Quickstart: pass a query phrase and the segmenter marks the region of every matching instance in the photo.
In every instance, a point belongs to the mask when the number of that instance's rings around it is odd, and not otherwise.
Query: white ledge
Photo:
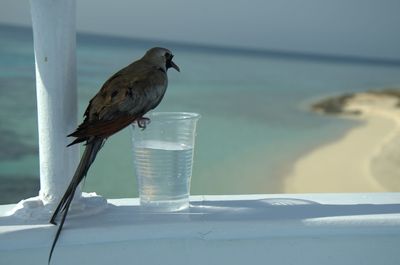
[[[75,261],[81,264],[215,264],[314,264],[400,264],[400,253],[398,249],[400,242],[400,193],[384,193],[356,194],[247,195],[225,196],[191,196],[191,208],[184,212],[155,214],[141,211],[137,199],[125,199],[109,200],[109,205],[103,212],[89,216],[76,216],[68,218],[54,253],[52,264],[70,264]],[[5,215],[14,205],[2,205],[0,209],[0,264],[46,264],[51,243],[57,227],[38,220],[26,220]]]

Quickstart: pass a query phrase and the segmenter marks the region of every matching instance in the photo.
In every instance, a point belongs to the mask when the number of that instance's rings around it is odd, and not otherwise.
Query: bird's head
[[[167,70],[172,67],[173,68],[179,72],[180,72],[180,68],[172,61],[173,55],[171,51],[167,49],[158,47],[156,47],[149,50],[148,50],[142,59],[143,59],[151,63],[161,67],[166,70]]]

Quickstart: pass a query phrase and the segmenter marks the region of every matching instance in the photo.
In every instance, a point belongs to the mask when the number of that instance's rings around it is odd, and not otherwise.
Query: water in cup
[[[178,112],[153,112],[146,115],[151,122],[147,125],[145,129],[138,128],[137,124],[132,124],[132,137],[134,162],[138,186],[141,208],[146,211],[155,212],[166,212],[183,210],[189,206],[190,183],[192,175],[193,155],[193,151],[195,143],[196,129],[196,124],[200,117],[198,113]]]
[[[192,172],[193,156],[193,147],[181,143],[157,140],[145,140],[143,141],[133,142],[134,161],[139,187],[140,202],[144,209],[159,211],[174,211],[181,210],[189,206],[188,198],[190,190],[190,181]]]

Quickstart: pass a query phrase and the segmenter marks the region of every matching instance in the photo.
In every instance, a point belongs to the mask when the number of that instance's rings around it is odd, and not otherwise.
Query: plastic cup
[[[190,187],[193,163],[193,159],[196,131],[196,124],[201,115],[195,113],[179,112],[155,112],[145,116],[150,120],[145,129],[139,128],[137,123],[132,124],[133,137],[132,135],[134,161],[135,171],[138,183],[138,188],[141,207],[145,210],[160,212],[178,211],[188,208],[189,204]]]

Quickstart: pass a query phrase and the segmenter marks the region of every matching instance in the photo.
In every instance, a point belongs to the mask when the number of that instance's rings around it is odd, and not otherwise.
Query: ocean
[[[289,171],[295,160],[314,147],[337,138],[356,125],[356,121],[318,115],[310,111],[311,103],[328,96],[373,89],[400,88],[400,63],[396,61],[328,55],[317,55],[275,51],[265,51],[240,48],[204,46],[174,42],[142,40],[84,34],[78,34],[77,43],[78,96],[80,121],[87,104],[109,76],[143,55],[148,48],[155,46],[164,46],[172,50],[175,55],[174,60],[181,68],[181,74],[170,69],[168,91],[157,111],[175,111],[196,112],[203,115],[198,124],[191,194],[222,194],[277,193],[283,192],[284,175]],[[0,203],[13,203],[29,196],[37,195],[39,188],[38,142],[32,29],[0,25]],[[108,198],[137,197],[136,179],[134,173],[130,129],[128,128],[109,139],[99,154],[88,175],[83,187],[84,191],[93,191]]]

